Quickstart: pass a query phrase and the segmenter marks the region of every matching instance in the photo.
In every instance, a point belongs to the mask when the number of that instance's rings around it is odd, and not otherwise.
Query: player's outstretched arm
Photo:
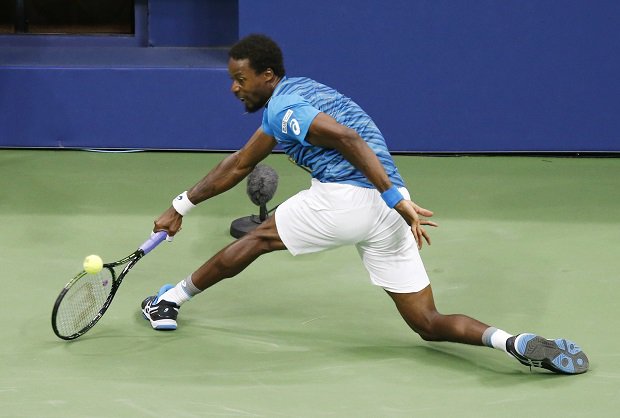
[[[217,165],[210,172],[191,188],[187,192],[186,198],[194,205],[231,189],[248,175],[258,163],[268,156],[277,144],[274,138],[266,134],[259,128],[246,143],[242,149],[228,156]],[[155,221],[154,231],[165,230],[169,236],[174,236],[181,228],[183,214],[179,213],[172,205]]]
[[[243,148],[227,157],[223,160],[215,167],[201,180],[188,191],[188,196],[192,203],[196,204],[222,193],[233,187],[246,177],[253,170],[255,166],[269,155],[277,144],[274,138],[264,133],[260,127],[246,143]]]

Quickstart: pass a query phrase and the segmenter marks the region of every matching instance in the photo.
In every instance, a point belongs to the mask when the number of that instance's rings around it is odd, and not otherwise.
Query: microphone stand
[[[259,215],[252,215],[244,217],[239,218],[235,220],[231,223],[230,230],[230,234],[235,238],[240,238],[253,230],[257,227],[268,218],[270,212],[273,211],[275,208],[271,210],[271,211],[267,210],[266,204],[261,204],[259,207]]]

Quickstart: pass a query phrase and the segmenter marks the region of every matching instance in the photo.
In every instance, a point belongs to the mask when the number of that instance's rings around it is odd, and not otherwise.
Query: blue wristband
[[[404,199],[403,195],[399,191],[396,186],[392,186],[391,188],[385,191],[381,194],[382,199],[384,200],[388,207],[393,208],[402,200]]]

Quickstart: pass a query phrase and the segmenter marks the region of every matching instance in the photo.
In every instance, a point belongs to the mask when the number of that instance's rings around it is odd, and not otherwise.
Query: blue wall
[[[394,149],[424,151],[575,150],[620,150],[620,2],[579,0],[489,0],[485,1],[395,0],[384,2],[365,0],[313,0],[311,8],[297,8],[288,1],[275,2],[279,7],[256,7],[252,0],[240,0],[240,27],[244,33],[265,31],[279,39],[285,51],[289,73],[309,75],[332,85],[355,99],[372,115]]]
[[[229,93],[229,81],[225,69],[225,51],[203,48],[232,42],[237,36],[260,31],[274,37],[283,47],[288,74],[310,76],[334,87],[353,98],[373,116],[394,151],[433,152],[577,151],[620,151],[620,2],[609,0],[511,0],[493,1],[393,0],[385,2],[365,0],[313,0],[311,7],[299,0],[180,0],[173,9],[165,0],[149,0],[149,44],[156,47],[107,48],[109,59],[77,47],[55,49],[53,40],[38,46],[25,46],[24,40],[0,36],[0,146],[97,147],[101,148],[238,149],[259,123],[258,115],[241,116],[242,108]]]

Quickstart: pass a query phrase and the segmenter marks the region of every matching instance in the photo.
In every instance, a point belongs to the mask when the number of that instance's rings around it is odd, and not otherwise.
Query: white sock
[[[503,351],[507,353],[506,345],[506,341],[513,336],[502,330],[493,327],[489,327],[483,334],[482,339],[484,345]]]
[[[180,306],[185,302],[191,299],[195,295],[201,292],[201,290],[195,287],[191,279],[191,275],[185,279],[179,282],[175,287],[170,289],[163,294],[159,299],[168,301],[173,302]]]

